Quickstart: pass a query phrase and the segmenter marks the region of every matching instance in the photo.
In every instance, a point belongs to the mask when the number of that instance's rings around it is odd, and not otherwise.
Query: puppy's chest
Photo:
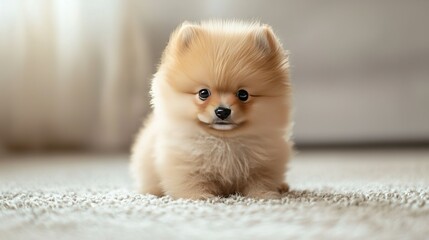
[[[199,138],[196,140],[191,152],[192,157],[199,172],[208,176],[217,176],[229,182],[235,181],[239,179],[247,178],[250,174],[253,168],[266,158],[265,150],[253,142],[243,139],[224,139],[213,137],[207,137],[203,138]]]

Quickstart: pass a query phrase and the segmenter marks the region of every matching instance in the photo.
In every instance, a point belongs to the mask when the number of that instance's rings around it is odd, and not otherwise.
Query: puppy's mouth
[[[227,131],[227,130],[231,130],[237,127],[238,125],[238,124],[227,121],[215,121],[208,125],[212,128],[216,130]]]

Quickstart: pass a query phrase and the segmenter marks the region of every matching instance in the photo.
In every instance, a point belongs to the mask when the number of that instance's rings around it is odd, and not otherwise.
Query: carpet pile
[[[0,162],[0,239],[201,239],[429,239],[429,150],[369,150],[365,151],[299,151],[291,163],[287,178],[292,190],[278,200],[257,200],[236,196],[210,199],[205,201],[175,200],[169,197],[158,198],[150,195],[141,195],[133,192],[131,180],[128,175],[127,156],[64,155],[56,154],[47,155],[3,156]]]

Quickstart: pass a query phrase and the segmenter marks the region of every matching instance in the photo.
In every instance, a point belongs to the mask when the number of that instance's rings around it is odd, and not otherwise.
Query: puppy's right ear
[[[177,38],[178,44],[184,48],[188,48],[197,37],[201,30],[199,26],[186,21],[182,23],[177,32]]]

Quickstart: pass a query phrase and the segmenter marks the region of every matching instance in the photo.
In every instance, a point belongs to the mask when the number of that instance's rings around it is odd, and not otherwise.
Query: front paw
[[[280,195],[279,191],[260,190],[252,190],[254,191],[250,191],[244,195],[251,198],[260,199],[280,199],[281,197],[281,193]]]

